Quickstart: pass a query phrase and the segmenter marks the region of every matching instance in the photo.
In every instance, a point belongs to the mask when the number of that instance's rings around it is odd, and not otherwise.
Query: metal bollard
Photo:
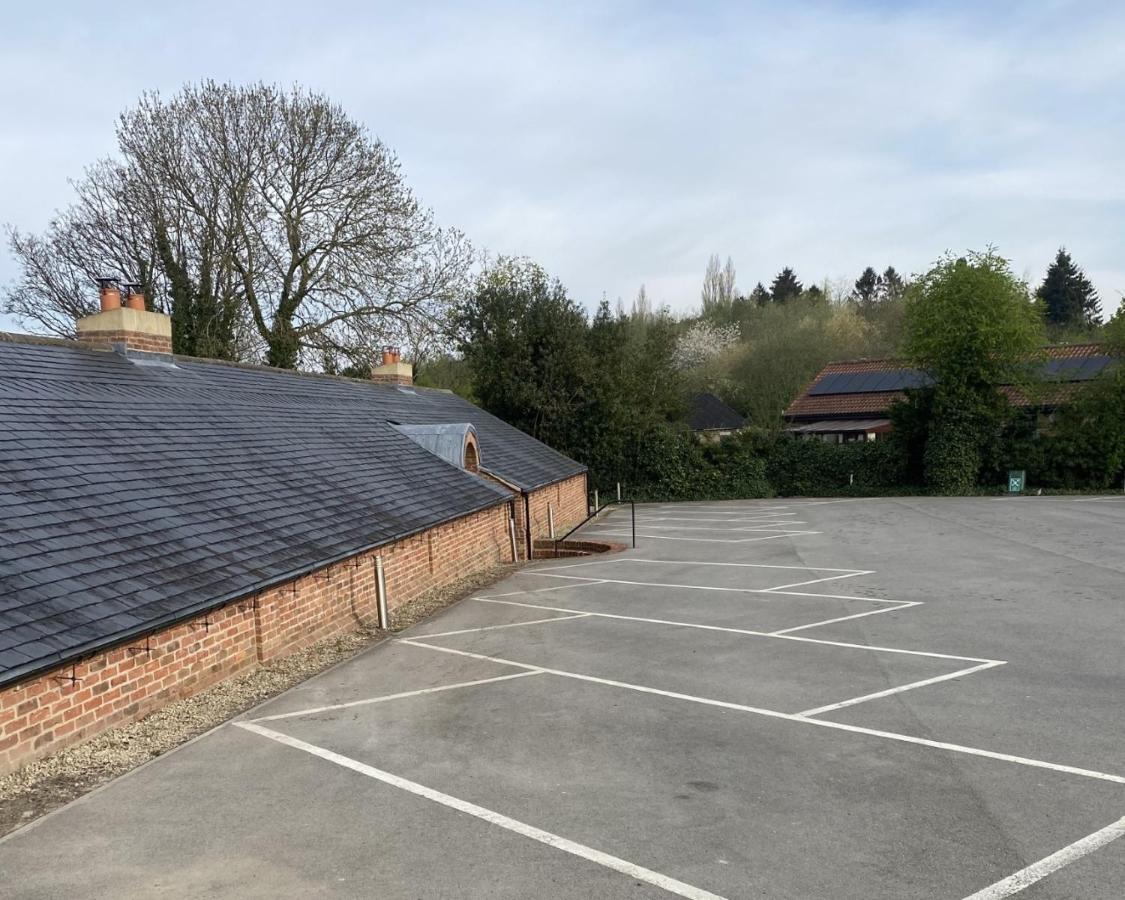
[[[553,504],[548,502],[547,512],[548,516],[548,523],[549,539],[554,540],[556,536],[555,528]]]

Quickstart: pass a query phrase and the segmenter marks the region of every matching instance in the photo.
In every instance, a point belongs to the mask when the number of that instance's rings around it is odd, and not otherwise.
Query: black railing
[[[560,554],[560,545],[573,534],[599,515],[603,511],[611,506],[629,504],[631,509],[631,535],[632,547],[636,549],[635,502],[631,499],[619,499],[606,502],[592,512],[583,520],[562,536],[554,541],[554,555],[557,559]]]

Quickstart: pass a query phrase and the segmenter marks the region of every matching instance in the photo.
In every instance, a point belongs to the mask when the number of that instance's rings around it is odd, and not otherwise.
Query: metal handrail
[[[636,548],[635,502],[632,498],[612,500],[597,508],[583,520],[563,535],[554,541],[554,557],[559,558],[560,544],[610,506],[628,504],[631,508],[631,532],[632,548]]]

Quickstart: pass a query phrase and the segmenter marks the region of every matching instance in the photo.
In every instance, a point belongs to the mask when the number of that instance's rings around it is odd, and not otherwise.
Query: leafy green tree
[[[471,371],[475,395],[487,410],[543,441],[564,451],[572,445],[574,425],[586,399],[590,375],[586,315],[557,279],[551,279],[541,267],[526,259],[502,258],[480,275],[471,294],[455,311],[454,320],[460,336],[460,350]]]
[[[791,299],[800,295],[803,288],[791,267],[785,267],[773,280],[770,291],[771,298],[774,303],[784,303]]]
[[[1104,369],[1092,383],[1085,385],[1072,402],[1059,410],[1054,428],[1046,439],[1042,455],[1042,468],[1050,485],[1067,488],[1121,488],[1125,477],[1125,307],[1122,307],[1104,328],[1101,336],[1103,348],[1116,359],[1116,364]]]
[[[907,300],[905,358],[934,378],[924,453],[924,469],[927,485],[944,492],[962,492],[974,486],[981,469],[993,461],[1010,408],[1000,385],[1030,385],[1038,350],[1045,338],[1039,309],[1032,303],[1026,285],[1013,275],[1008,263],[991,249],[959,258],[947,255],[919,280]]]
[[[1101,310],[1098,294],[1083,272],[1073,261],[1065,248],[1060,248],[1036,294],[1045,307],[1047,322],[1052,325],[1063,326],[1090,326],[1099,324],[1101,320]]]

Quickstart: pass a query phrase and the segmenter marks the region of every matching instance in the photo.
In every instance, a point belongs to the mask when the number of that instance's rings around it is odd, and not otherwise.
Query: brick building
[[[148,311],[134,295],[123,308],[114,285],[103,285],[102,312],[78,322],[78,342],[0,335],[0,774],[272,659],[376,619],[376,557],[382,557],[390,606],[477,571],[523,559],[553,521],[560,532],[583,519],[587,509],[585,468],[449,392],[413,387],[409,366],[392,352],[367,382],[172,356],[169,318]]]
[[[828,364],[783,413],[790,431],[802,437],[836,443],[880,439],[891,432],[890,409],[892,404],[905,396],[906,390],[924,387],[932,383],[928,375],[892,359],[865,359]],[[1033,401],[1048,420],[1060,405],[1065,404],[1082,384],[1091,380],[1114,361],[1101,346],[1094,344],[1047,346],[1040,376],[1049,388]],[[1016,406],[1028,406],[1032,401],[1013,386],[1001,386],[1002,390]]]

